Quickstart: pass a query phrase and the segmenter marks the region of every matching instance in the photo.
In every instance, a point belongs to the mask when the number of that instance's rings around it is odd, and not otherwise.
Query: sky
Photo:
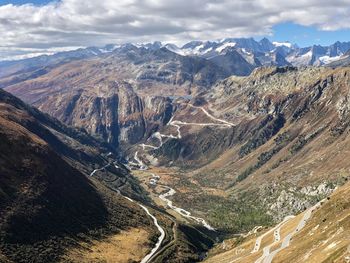
[[[281,42],[286,40],[290,42],[298,44],[300,47],[304,47],[314,45],[323,45],[325,46],[330,45],[337,41],[344,42],[350,42],[350,29],[342,29],[334,30],[330,31],[320,30],[313,26],[304,26],[292,23],[283,23],[277,25],[272,28],[274,34],[270,36],[265,36],[272,41],[277,41]]]
[[[40,5],[44,5],[52,1],[52,0],[21,0],[0,0],[0,5],[12,4],[17,5],[21,5],[31,3],[31,4]]]
[[[49,54],[58,51],[87,46],[102,46],[109,43],[118,43],[133,42],[137,43],[159,41],[174,43],[180,45],[192,40],[214,40],[229,37],[253,37],[259,39],[266,37],[273,41],[289,41],[302,47],[314,44],[328,45],[337,41],[350,41],[350,0],[295,0],[291,1],[279,0],[101,0],[59,0],[55,1],[43,0],[0,0],[0,59],[27,57],[42,54]]]

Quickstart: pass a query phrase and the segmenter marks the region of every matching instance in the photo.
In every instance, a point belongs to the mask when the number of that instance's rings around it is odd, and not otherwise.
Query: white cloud
[[[51,55],[62,51],[75,50],[79,48],[83,48],[83,46],[63,46],[65,47],[44,48],[31,48],[9,47],[0,47],[0,61],[7,60],[5,61],[12,60],[17,60],[29,58],[38,56],[43,55]]]
[[[62,0],[42,6],[27,5],[6,5],[0,6],[0,56],[6,56],[6,48],[13,47],[18,49],[25,48],[47,49],[54,47],[101,45],[109,43],[128,42],[141,42],[158,40],[165,41],[181,42],[196,39],[216,39],[226,37],[243,37],[270,34],[272,26],[284,22],[292,22],[303,25],[314,26],[322,30],[333,30],[350,28],[350,0],[296,0],[292,1],[270,0],[99,0]]]

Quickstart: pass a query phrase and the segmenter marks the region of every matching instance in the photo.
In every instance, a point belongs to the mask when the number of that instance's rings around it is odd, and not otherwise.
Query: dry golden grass
[[[274,262],[302,262],[350,262],[350,203],[348,199],[350,191],[350,184],[348,183],[337,191],[331,196],[329,201],[325,202],[319,210],[315,212],[315,213],[304,229],[294,237],[290,247],[287,248],[279,253]]]
[[[79,247],[72,250],[64,257],[64,260],[70,260],[74,262],[78,262],[95,263],[100,262],[111,263],[115,263],[139,262],[148,253],[149,247],[149,235],[146,230],[138,228],[133,228],[131,229],[104,239],[100,241],[95,240],[90,243],[81,243]]]
[[[219,263],[241,262],[246,262],[247,258],[251,258],[253,261],[253,258],[258,258],[261,254],[260,252],[255,254],[250,254],[255,244],[255,236],[251,236],[246,239],[244,243],[240,245],[235,245],[234,240],[225,241],[225,245],[221,244],[213,249],[214,250],[210,252],[209,257],[205,262],[210,263],[214,263],[221,262]],[[215,254],[212,257],[211,254]]]

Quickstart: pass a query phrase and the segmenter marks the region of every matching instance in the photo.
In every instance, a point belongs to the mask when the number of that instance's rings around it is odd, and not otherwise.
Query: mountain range
[[[100,262],[197,262],[205,259],[209,262],[317,262],[342,262],[349,256],[348,223],[348,210],[350,202],[342,197],[349,192],[350,167],[347,159],[350,143],[350,90],[349,43],[336,43],[327,47],[316,46],[301,48],[288,42],[278,43],[263,39],[259,41],[250,38],[213,41],[193,41],[181,47],[158,42],[143,44],[108,45],[102,48],[93,47],[22,60],[0,62],[0,143],[1,151],[0,204],[0,262]]]
[[[187,43],[180,47],[173,44],[164,44],[157,42],[142,44],[136,44],[130,43],[117,45],[111,44],[101,47],[91,47],[58,53],[53,55],[44,55],[32,58],[12,61],[0,61],[0,77],[6,76],[31,69],[32,74],[41,74],[40,71],[35,71],[34,69],[65,63],[74,60],[99,56],[113,52],[123,52],[123,50],[132,48],[137,49],[145,49],[151,51],[155,51],[164,48],[170,51],[183,56],[192,56],[204,58],[218,65],[227,69],[227,64],[232,65],[229,74],[242,75],[249,75],[254,68],[262,66],[284,66],[288,65],[297,66],[313,66],[327,65],[348,58],[348,52],[350,48],[350,42],[337,42],[328,46],[315,45],[301,48],[296,45],[289,42],[271,42],[266,38],[257,41],[252,38],[228,38],[218,41],[194,41]]]

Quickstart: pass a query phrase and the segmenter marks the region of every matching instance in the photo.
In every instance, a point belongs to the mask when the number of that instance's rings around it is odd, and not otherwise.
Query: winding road
[[[280,232],[281,228],[291,219],[295,218],[295,216],[289,216],[285,217],[283,221],[273,228],[256,239],[255,245],[251,253],[255,253],[259,251],[262,239],[266,236],[272,232],[274,232],[274,242],[268,245],[263,248],[263,255],[254,262],[257,263],[271,263],[273,259],[276,255],[278,253],[282,250],[288,247],[293,236],[302,229],[304,228],[307,222],[312,216],[312,212],[319,208],[321,204],[324,200],[322,200],[312,207],[305,211],[303,216],[294,230],[286,235],[283,239],[280,247],[271,252],[270,251],[271,247],[272,247],[281,241]]]
[[[321,206],[321,203],[325,200],[322,200],[316,204],[312,207],[307,210],[304,214],[302,218],[299,222],[297,226],[294,231],[288,234],[283,240],[281,246],[277,249],[273,251],[268,255],[264,258],[263,263],[271,263],[275,255],[282,250],[288,247],[293,236],[298,232],[303,229],[307,222],[311,217],[312,216],[312,212]]]
[[[171,196],[172,196],[177,192],[172,188],[168,186],[162,185],[160,185],[164,188],[168,190],[166,193],[159,195],[159,198],[165,202],[169,208],[170,208],[181,215],[182,216],[193,220],[202,225],[209,230],[214,231],[216,230],[208,224],[203,218],[192,216],[190,212],[182,208],[175,206],[172,201],[167,198]],[[160,179],[160,176],[153,173],[151,173],[150,184],[155,185],[157,185],[157,183]],[[128,200],[132,201],[134,201],[129,198],[127,196]],[[142,161],[139,162],[143,165]],[[139,160],[138,157],[137,160]]]
[[[274,241],[276,242],[280,240],[280,230],[281,228],[286,222],[295,217],[296,216],[288,216],[284,218],[282,222],[281,222],[273,228],[268,231],[262,235],[257,238],[255,244],[255,245],[251,253],[255,253],[255,252],[259,251],[262,239],[266,236],[272,232],[274,232]]]
[[[290,220],[296,216],[287,216],[276,226],[257,238],[251,253],[256,253],[260,250],[262,239],[273,232],[273,236],[274,238],[272,243],[264,247],[262,256],[257,259],[254,263],[271,263],[275,255],[284,249],[288,247],[293,236],[303,228],[312,215],[312,212],[319,207],[322,201],[321,201],[306,211],[295,229],[283,238],[282,243],[280,232],[282,227]],[[199,109],[207,116],[211,119],[219,123],[203,123],[185,122],[173,119],[173,116],[166,125],[175,127],[177,131],[177,135],[166,135],[156,131],[151,137],[159,139],[159,145],[155,146],[147,144],[140,144],[143,150],[149,148],[154,150],[158,149],[164,145],[164,139],[170,138],[175,139],[182,139],[181,126],[189,125],[196,126],[218,126],[226,128],[233,127],[235,124],[229,122],[215,117],[202,107],[191,105],[193,104],[186,104],[193,108]],[[177,192],[173,188],[164,185],[160,185],[167,190],[165,193],[159,195],[159,198],[165,202],[168,207],[184,217],[193,220],[202,225],[209,230],[214,231],[216,230],[211,226],[202,218],[192,216],[190,212],[182,208],[175,206],[169,198]],[[152,219],[160,234],[158,241],[152,250],[140,263],[147,263],[149,259],[151,259],[160,248],[165,236],[165,231],[158,223],[157,219],[153,216],[145,206],[138,204]],[[134,158],[137,163],[129,163],[139,167],[140,170],[146,170],[148,168],[138,156],[138,151],[136,151],[134,157]],[[158,175],[152,174],[153,185],[157,184],[157,183],[160,178]],[[281,246],[271,252],[272,247],[279,243],[280,242]],[[102,168],[94,170],[90,175],[91,176],[96,172],[102,170],[108,166],[108,165]],[[130,202],[135,202],[135,201],[125,196]]]
[[[136,160],[137,164],[138,167],[139,165],[139,170],[146,170],[149,168],[141,161],[143,160],[139,159],[138,155],[138,151],[136,151],[134,155],[134,159]]]
[[[92,177],[96,172],[104,170],[106,168],[112,164],[113,163],[108,163],[108,164],[101,168],[93,170],[90,174],[89,176]]]
[[[274,233],[274,242],[268,245],[263,248],[263,254],[260,258],[255,261],[255,263],[259,263],[263,262],[264,259],[269,256],[271,247],[280,241],[281,237],[280,236],[280,231],[283,225],[284,225],[291,219],[295,217],[296,216],[288,216],[284,218],[282,222],[281,222],[275,227],[263,235],[259,237],[256,241],[255,246],[252,252],[253,253],[257,252],[259,250],[262,238],[273,231]],[[257,244],[258,242],[258,246]],[[257,247],[257,251],[256,249]]]
[[[173,121],[173,116],[169,121],[167,125],[176,127],[178,135],[177,133],[176,137],[175,135],[168,135],[162,134],[159,132],[157,132],[153,133],[151,137],[153,138],[157,138],[159,141],[159,146],[155,146],[143,143],[139,145],[145,150],[145,148],[158,149],[162,147],[164,143],[163,141],[163,137],[164,138],[181,139],[181,135],[180,126],[176,124],[176,121]]]
[[[141,263],[148,263],[149,261],[156,253],[160,248],[163,241],[165,237],[165,232],[163,228],[159,225],[157,218],[153,215],[152,215],[148,209],[148,208],[132,199],[122,194],[121,193],[119,189],[115,191],[117,192],[122,196],[129,201],[133,203],[135,203],[143,209],[146,213],[153,221],[153,223],[159,231],[160,235],[158,238],[157,242],[149,254],[146,255],[141,261]],[[104,170],[109,166],[113,164],[114,163],[110,163],[101,168],[93,170],[90,174],[91,178],[96,172]],[[118,165],[114,164],[116,168],[119,168]]]
[[[185,122],[177,120],[173,120],[174,116],[170,119],[167,125],[175,127],[177,131],[177,135],[169,135],[161,134],[160,132],[156,132],[150,137],[156,138],[158,139],[160,143],[158,146],[154,146],[149,144],[140,144],[144,151],[146,149],[144,148],[159,149],[164,144],[163,139],[164,138],[181,139],[182,137],[181,130],[181,126],[203,126],[201,127],[210,126],[216,126],[228,128],[236,125],[225,120],[217,118],[212,115],[206,110],[203,107],[195,106],[191,104],[185,104],[193,108],[202,110],[204,114],[213,120],[214,120],[222,123],[203,123]]]
[[[152,215],[146,207],[140,204],[139,205],[140,207],[145,210],[148,215],[153,219],[154,224],[157,228],[160,233],[160,235],[156,244],[149,254],[144,257],[141,262],[142,263],[148,263],[149,261],[152,257],[159,249],[165,237],[165,232],[163,228],[159,225],[157,220],[155,216]]]
[[[224,123],[224,125],[231,127],[233,127],[235,124],[225,121],[227,120],[219,119],[217,118],[212,115],[206,110],[202,107],[196,106],[193,105],[188,103],[187,105],[188,105],[193,108],[200,109],[204,112],[204,114],[208,116],[210,118],[214,120],[219,122]]]

